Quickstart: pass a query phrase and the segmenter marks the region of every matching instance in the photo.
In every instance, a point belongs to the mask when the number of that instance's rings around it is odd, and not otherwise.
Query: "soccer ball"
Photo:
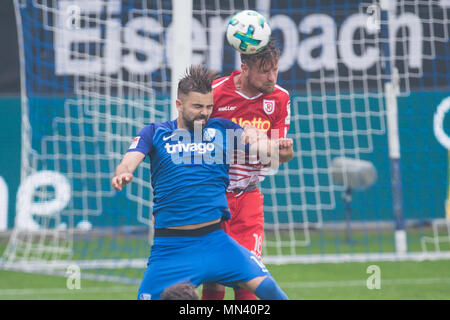
[[[233,48],[243,54],[253,54],[259,52],[266,46],[270,39],[271,34],[271,30],[266,20],[262,15],[255,11],[249,10],[245,10],[236,14],[231,18],[227,27],[226,35],[229,43]]]

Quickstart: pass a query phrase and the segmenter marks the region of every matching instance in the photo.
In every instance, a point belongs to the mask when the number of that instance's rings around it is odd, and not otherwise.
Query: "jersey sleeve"
[[[287,94],[286,98],[281,101],[281,107],[276,120],[272,128],[271,129],[279,130],[278,138],[286,138],[290,125],[290,113],[291,115],[290,106],[290,98]]]
[[[128,152],[136,152],[134,151],[140,152],[146,155],[150,153],[153,146],[154,126],[155,125],[151,124],[147,126],[146,126],[142,129],[141,129],[137,135],[133,140],[127,151]]]

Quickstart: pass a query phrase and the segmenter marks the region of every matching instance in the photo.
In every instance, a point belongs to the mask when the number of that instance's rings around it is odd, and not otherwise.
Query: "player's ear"
[[[241,63],[241,69],[243,73],[247,72],[248,70],[249,69],[247,64],[243,63]]]

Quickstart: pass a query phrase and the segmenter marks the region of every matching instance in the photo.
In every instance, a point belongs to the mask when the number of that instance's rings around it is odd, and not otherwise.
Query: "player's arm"
[[[124,186],[132,181],[133,177],[133,173],[138,166],[143,160],[146,157],[143,153],[136,151],[132,152],[127,152],[123,158],[121,162],[116,168],[114,173],[114,177],[112,179],[112,185],[116,191],[121,191]]]
[[[293,144],[293,140],[290,138],[278,138],[278,137],[270,139],[265,132],[250,125],[246,125],[241,139],[243,144],[250,144],[250,154],[256,154],[260,160],[262,164],[270,165],[272,169],[276,169],[284,162],[290,161],[294,157]]]
[[[155,128],[155,124],[150,124],[141,129],[137,136],[133,140],[127,152],[124,156],[120,164],[116,167],[112,181],[112,185],[117,191],[121,191],[124,186],[132,181],[133,177],[133,173],[146,156],[149,155],[153,145],[153,137]]]
[[[278,141],[270,139],[264,131],[250,125],[246,125],[243,132],[241,137],[241,141],[244,145],[249,143],[249,153],[256,155],[262,164],[266,165],[270,165],[274,169],[278,168],[279,164],[279,148]]]

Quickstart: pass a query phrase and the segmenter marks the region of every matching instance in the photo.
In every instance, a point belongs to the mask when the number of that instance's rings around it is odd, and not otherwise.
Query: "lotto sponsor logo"
[[[258,118],[254,117],[253,120],[246,120],[241,117],[242,118],[234,118],[234,116],[231,120],[235,123],[239,124],[242,128],[246,125],[251,125],[259,129],[267,132],[270,129],[271,125],[270,121],[266,120],[263,120],[263,118],[259,117]]]

